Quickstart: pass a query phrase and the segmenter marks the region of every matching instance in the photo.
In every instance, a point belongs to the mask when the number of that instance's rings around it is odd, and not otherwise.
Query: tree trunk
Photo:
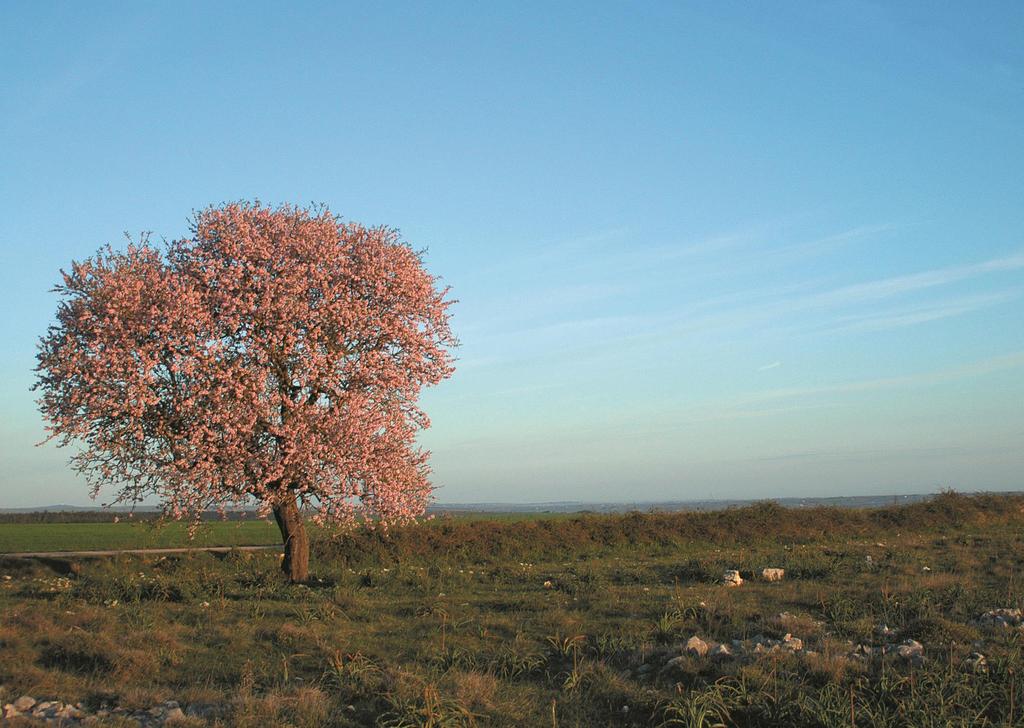
[[[284,547],[284,556],[281,567],[292,583],[298,583],[308,581],[309,563],[309,540],[302,517],[297,504],[295,495],[289,492],[273,509],[274,515],[282,535]]]

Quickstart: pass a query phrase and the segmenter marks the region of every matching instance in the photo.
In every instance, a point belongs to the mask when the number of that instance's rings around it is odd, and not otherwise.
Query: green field
[[[788,510],[767,504],[714,513],[646,514],[525,519],[443,519],[390,532],[317,533],[309,585],[286,585],[272,552],[0,561],[0,703],[27,694],[40,699],[80,702],[97,727],[158,726],[162,702],[173,700],[196,715],[178,724],[229,728],[343,726],[415,727],[480,726],[563,728],[677,726],[835,727],[1024,726],[1024,626],[996,623],[986,613],[1024,607],[1024,498],[943,496],[928,503],[866,511],[831,509]],[[692,637],[729,647],[731,655],[695,654],[685,647]],[[725,569],[738,569],[747,582],[731,589],[720,583]],[[759,577],[765,566],[783,567],[787,577],[773,584]]]
[[[190,538],[188,522],[162,522],[151,520],[79,523],[69,522],[19,523],[0,523],[0,553],[144,549],[157,548],[276,545],[281,541],[280,532],[273,521],[257,520],[204,521]],[[514,521],[555,520],[569,518],[570,514],[508,513],[463,512],[450,516],[444,516],[422,522],[420,528],[433,529],[453,520],[466,521]],[[315,540],[328,532],[309,524],[311,535]]]
[[[188,524],[177,522],[157,525],[151,522],[89,523],[32,523],[0,524],[0,553],[134,549],[185,547],[263,545],[279,543],[281,536],[276,524],[265,521],[204,522],[192,539],[189,535]]]

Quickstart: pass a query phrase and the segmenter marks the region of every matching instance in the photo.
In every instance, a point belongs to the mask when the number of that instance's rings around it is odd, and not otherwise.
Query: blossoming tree
[[[430,422],[416,404],[421,387],[439,382],[453,372],[447,293],[395,231],[340,221],[326,209],[239,203],[205,209],[194,217],[190,237],[157,249],[145,238],[122,253],[108,247],[63,274],[57,320],[40,342],[36,386],[50,435],[62,445],[79,445],[71,463],[88,478],[94,498],[104,484],[116,483],[116,502],[136,502],[155,494],[173,518],[196,516],[203,511],[258,502],[263,516],[273,512],[285,545],[283,569],[293,582],[308,579],[309,544],[302,511],[323,522],[403,522],[422,514],[431,494],[426,452],[417,448],[414,434]]]

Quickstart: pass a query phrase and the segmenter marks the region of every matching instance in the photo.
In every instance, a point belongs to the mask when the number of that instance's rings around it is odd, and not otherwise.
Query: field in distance
[[[225,520],[216,513],[204,514],[202,527],[190,538],[188,523],[158,521],[158,511],[142,510],[129,517],[127,509],[105,509],[89,507],[51,506],[37,511],[30,509],[0,509],[0,553],[217,547],[274,545],[280,543],[280,533],[272,521],[258,519],[253,511],[231,511]],[[422,525],[431,526],[452,519],[520,520],[555,519],[598,513],[700,511],[717,510],[754,505],[751,500],[719,501],[707,500],[633,504],[613,503],[458,504],[433,506],[430,512],[431,520]],[[918,503],[930,497],[921,495],[882,496],[832,498],[785,498],[773,502],[791,508],[823,507],[862,508]],[[330,533],[311,526],[314,538]]]
[[[265,520],[206,522],[190,539],[188,523],[177,522],[155,525],[148,522],[88,523],[0,523],[0,554],[16,552],[47,552],[191,547],[269,545],[280,543],[281,537],[276,525]]]
[[[87,517],[79,513],[51,513],[51,522],[4,522],[0,517],[0,554],[30,552],[57,552],[248,546],[271,546],[281,543],[280,531],[273,521],[261,520],[251,516],[245,520],[205,520],[190,538],[188,522],[156,522],[143,515],[135,519],[122,518],[117,522],[111,522],[112,516],[104,514],[105,522],[74,522]],[[569,514],[510,513],[461,512],[439,517],[423,523],[422,527],[431,528],[451,518],[463,520],[493,520],[510,521],[565,517]],[[309,524],[312,539],[327,537],[333,531]]]
[[[641,513],[524,519],[450,518],[380,533],[316,534],[310,585],[284,583],[275,552],[0,560],[0,704],[25,696],[25,712],[115,726],[414,726],[993,726],[1024,725],[1024,577],[1024,497],[943,495],[927,502],[873,509],[790,509],[767,503],[715,512]],[[722,583],[725,571],[737,569],[744,583],[733,588]],[[763,578],[765,566],[785,569],[781,582]]]

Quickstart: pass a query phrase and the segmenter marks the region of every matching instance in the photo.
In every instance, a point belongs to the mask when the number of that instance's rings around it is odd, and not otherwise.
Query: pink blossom
[[[393,524],[421,515],[431,494],[426,453],[415,445],[415,432],[429,423],[416,404],[421,387],[438,383],[453,372],[450,349],[457,344],[449,328],[447,291],[424,269],[421,256],[400,239],[396,231],[341,221],[326,210],[237,203],[202,210],[194,219],[190,236],[158,250],[145,239],[120,253],[108,247],[63,273],[57,322],[41,340],[37,366],[40,403],[52,439],[82,447],[71,462],[90,479],[94,496],[104,484],[115,483],[120,502],[135,502],[156,493],[175,518],[257,500],[267,514],[281,501],[296,497],[321,520],[348,523],[365,518]]]

